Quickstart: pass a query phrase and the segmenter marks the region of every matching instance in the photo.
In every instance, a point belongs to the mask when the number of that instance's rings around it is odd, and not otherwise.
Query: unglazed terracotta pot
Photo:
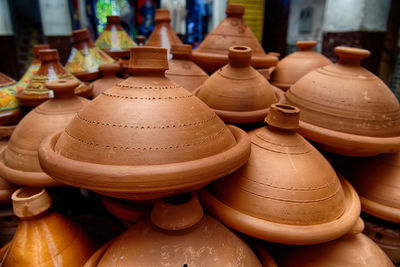
[[[306,74],[321,67],[332,64],[330,60],[321,54],[312,50],[312,48],[318,43],[315,41],[299,41],[295,43],[299,50],[300,51],[295,52],[280,60],[277,66],[271,75],[271,83],[276,86],[286,91],[297,81]]]
[[[165,72],[165,76],[169,79],[178,84],[190,92],[192,92],[201,85],[209,78],[209,75],[205,72],[190,59],[192,54],[192,45],[185,45],[172,45],[170,53],[174,56],[168,63],[170,68]]]
[[[213,183],[198,193],[204,206],[219,220],[230,227],[247,235],[272,242],[286,244],[315,244],[329,241],[341,237],[351,230],[360,215],[360,202],[355,191],[349,183],[342,177],[338,178],[335,172],[328,162],[317,150],[295,131],[298,127],[299,119],[299,110],[293,106],[273,104],[266,118],[267,126],[249,133],[252,146],[251,156],[248,163],[236,172],[224,178]]]
[[[68,219],[60,214],[49,210],[51,206],[51,198],[44,189],[35,188],[20,188],[12,195],[14,212],[21,220],[13,239],[10,244],[6,252],[1,266],[82,266],[92,254],[94,249],[91,243],[84,233]]]
[[[183,202],[157,200],[151,214],[151,218],[140,221],[114,240],[103,251],[97,252],[90,258],[84,267],[105,266],[261,266],[257,257],[247,244],[216,220],[204,214],[195,194],[191,193],[189,201]]]
[[[169,10],[165,9],[156,9],[155,16],[155,21],[156,25],[152,33],[149,37],[147,41],[146,46],[162,47],[168,49],[168,58],[173,57],[169,53],[172,45],[176,45],[183,44],[179,38],[173,30],[170,24],[171,19]]]
[[[70,72],[75,76],[84,81],[92,81],[98,78],[100,75],[98,67],[103,64],[107,64],[115,62],[114,60],[99,48],[95,47],[87,29],[81,29],[73,31],[73,46],[70,53],[68,60],[65,67]]]
[[[118,72],[122,70],[121,64],[117,63],[114,63],[110,64],[104,64],[99,66],[99,69],[102,74],[102,77],[92,83],[93,87],[93,97],[96,97],[106,90],[110,88],[120,82],[124,80],[123,79],[116,76]]]
[[[51,81],[63,79],[71,79],[75,80],[79,82],[78,86],[75,90],[75,94],[85,97],[90,97],[92,94],[92,85],[87,83],[83,83],[66,70],[60,63],[58,53],[56,49],[43,49],[39,51],[41,63],[39,70],[34,74],[32,75],[31,80],[29,84],[23,91],[19,92],[16,96],[21,106],[35,107],[39,105],[49,99],[53,97],[53,93],[46,88],[44,84],[48,81]]]
[[[274,90],[267,80],[250,65],[252,52],[251,48],[244,46],[234,46],[229,49],[228,57],[230,62],[225,66],[217,71],[196,90],[195,95],[199,98],[215,111],[222,120],[227,123],[245,124],[263,121],[269,109],[270,105],[277,102],[279,95],[276,95]]]
[[[137,47],[131,49],[131,63],[130,70],[134,76],[119,83],[96,98],[74,118],[65,130],[51,136],[42,145],[39,153],[41,165],[47,173],[56,179],[67,184],[96,191],[113,197],[139,199],[151,199],[198,189],[212,181],[237,169],[247,161],[250,153],[250,146],[246,133],[235,127],[225,125],[221,119],[202,102],[188,91],[166,78],[164,72],[169,67],[165,48]]]
[[[120,23],[120,16],[107,16],[107,22],[106,26],[103,31],[97,39],[95,43],[96,46],[106,52],[107,54],[115,59],[122,58],[129,58],[130,54],[130,48],[135,47],[136,45],[129,35],[125,32]]]
[[[39,165],[38,156],[38,147],[43,138],[50,134],[65,128],[65,127],[80,109],[86,105],[89,101],[74,94],[74,90],[79,84],[77,80],[70,79],[68,80],[59,80],[47,82],[46,87],[54,92],[54,98],[50,99],[27,114],[20,122],[13,133],[6,148],[2,149],[0,157],[0,176],[13,184],[38,187],[57,186],[62,185],[43,172]]]
[[[227,17],[209,34],[205,38],[198,48],[193,51],[193,61],[196,63],[208,73],[211,74],[228,63],[228,49],[232,46],[236,45],[247,46],[251,48],[253,52],[251,62],[252,66],[257,69],[262,69],[271,67],[277,65],[278,61],[277,57],[265,54],[264,50],[249,27],[245,23],[243,19],[244,11],[244,7],[240,5],[227,5],[226,12]]]
[[[137,35],[135,38],[135,40],[138,46],[144,46],[147,39],[146,36],[142,35]]]
[[[297,106],[302,110],[299,133],[318,144],[321,149],[338,154],[353,156],[370,156],[382,153],[391,153],[400,151],[400,106],[395,96],[383,82],[369,71],[360,66],[360,61],[371,53],[366,50],[347,47],[336,47],[335,52],[339,57],[339,63],[325,66],[307,74],[295,83],[285,95],[287,103]]]
[[[5,126],[13,125],[17,124],[20,119],[22,118],[23,114],[19,107],[18,102],[15,97],[16,93],[15,83],[16,84],[15,80],[0,72],[0,127]]]

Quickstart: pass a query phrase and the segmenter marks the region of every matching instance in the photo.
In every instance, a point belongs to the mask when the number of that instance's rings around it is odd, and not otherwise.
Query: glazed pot
[[[73,31],[73,46],[70,53],[68,60],[65,67],[71,73],[78,78],[84,81],[92,81],[100,77],[100,75],[98,67],[103,64],[113,63],[115,61],[113,59],[100,49],[96,47],[90,37],[88,29],[81,29]]]
[[[104,92],[95,99],[75,117],[65,130],[52,135],[43,142],[39,152],[41,165],[46,172],[56,180],[71,185],[92,190],[107,195],[119,198],[138,199],[152,199],[198,189],[212,181],[237,169],[247,161],[250,151],[250,145],[245,132],[233,126],[228,127],[202,102],[189,92],[165,77],[164,73],[168,68],[166,49],[150,47],[137,47],[131,49],[131,59],[130,70],[134,75]]]
[[[328,162],[315,148],[296,132],[299,121],[299,110],[293,106],[273,104],[266,118],[267,126],[248,133],[252,144],[250,159],[247,164],[237,171],[209,185],[206,189],[202,189],[199,194],[200,199],[207,210],[219,220],[230,227],[249,236],[281,244],[316,244],[336,239],[344,235],[352,229],[360,214],[360,202],[354,188],[342,177],[338,177]]]
[[[102,74],[102,77],[92,83],[93,87],[93,97],[96,97],[106,90],[110,88],[120,82],[124,80],[123,79],[116,76],[118,72],[120,72],[122,68],[120,63],[114,63],[112,64],[104,64],[99,66],[99,69]]]
[[[267,80],[250,65],[252,52],[251,48],[244,46],[233,46],[229,48],[228,58],[229,56],[229,63],[225,66],[217,71],[198,88],[194,94],[214,110],[225,123],[245,124],[263,121],[268,111],[270,106],[278,101],[278,95],[275,94],[274,90]]]
[[[54,98],[46,101],[27,114],[20,122],[13,133],[7,146],[2,149],[0,159],[0,176],[13,184],[36,187],[59,186],[62,184],[54,180],[42,171],[39,164],[38,157],[38,147],[43,138],[52,133],[63,129],[80,109],[86,105],[89,101],[74,94],[74,90],[80,83],[72,78],[68,80],[59,80],[47,82],[46,87],[54,92]]]
[[[306,74],[321,67],[332,64],[330,60],[321,54],[317,52],[313,51],[313,47],[318,43],[315,41],[299,41],[295,43],[299,50],[287,56],[280,61],[275,69],[271,75],[271,83],[276,86],[286,91],[297,81]]]
[[[92,94],[92,85],[87,83],[83,83],[72,75],[60,64],[59,59],[58,53],[56,49],[43,49],[39,51],[40,55],[40,61],[41,59],[40,67],[36,74],[32,75],[31,80],[29,84],[23,91],[19,92],[16,96],[21,106],[35,107],[39,105],[49,99],[53,97],[53,93],[46,88],[45,84],[47,81],[51,81],[63,79],[71,79],[75,80],[79,82],[79,86],[75,90],[75,94],[85,97],[90,97]]]
[[[44,189],[35,188],[20,188],[12,196],[15,215],[21,219],[16,232],[6,252],[2,262],[2,266],[82,266],[92,254],[94,249],[91,243],[84,233],[68,219],[60,214],[50,210],[51,204],[51,198]]]
[[[16,84],[15,80],[0,72],[0,127],[13,125],[17,124],[20,119],[22,118],[23,114],[19,107],[18,102],[15,97],[16,93],[15,83]]]
[[[380,79],[367,70],[360,66],[361,60],[371,54],[368,50],[346,47],[336,47],[335,52],[339,57],[338,63],[322,67],[305,75],[293,85],[285,94],[286,102],[298,107],[302,110],[299,133],[316,143],[323,150],[349,156],[370,156],[382,153],[392,153],[400,150],[400,105],[393,93]]]
[[[191,61],[192,49],[192,45],[180,45],[172,45],[170,53],[174,56],[168,63],[170,68],[165,72],[165,76],[169,79],[178,84],[190,92],[192,92],[201,85],[209,78],[208,74],[204,72],[201,68]]]
[[[250,47],[252,50],[252,55],[251,64],[254,68],[259,69],[269,68],[274,66],[279,62],[277,57],[265,54],[264,50],[249,27],[245,23],[243,19],[244,11],[244,7],[240,5],[227,5],[226,12],[227,17],[210,33],[205,38],[198,48],[193,51],[193,61],[209,74],[213,73],[228,63],[228,49],[232,46],[237,45]]]

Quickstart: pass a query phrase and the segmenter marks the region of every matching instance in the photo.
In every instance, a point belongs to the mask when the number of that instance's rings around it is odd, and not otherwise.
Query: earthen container
[[[93,87],[93,97],[96,97],[106,90],[110,88],[123,80],[122,78],[117,77],[117,73],[122,70],[121,64],[117,63],[112,63],[114,64],[104,64],[99,66],[99,69],[102,74],[102,77],[92,83]]]
[[[22,118],[23,114],[19,107],[18,102],[15,97],[16,93],[15,83],[16,84],[15,80],[0,72],[0,127],[6,127],[17,124],[20,119]]]
[[[137,35],[135,38],[135,40],[138,46],[144,46],[147,39],[146,36],[142,35]]]

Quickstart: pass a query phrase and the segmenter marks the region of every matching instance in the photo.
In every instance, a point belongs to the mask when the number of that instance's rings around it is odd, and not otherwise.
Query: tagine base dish
[[[396,223],[400,223],[400,210],[395,208],[391,207],[369,200],[363,196],[359,196],[361,201],[362,211],[370,215],[386,221],[388,221]]]

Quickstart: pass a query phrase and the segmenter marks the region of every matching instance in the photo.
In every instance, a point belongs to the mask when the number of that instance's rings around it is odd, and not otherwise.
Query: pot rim
[[[362,211],[373,216],[378,218],[381,219],[395,223],[400,223],[400,209],[399,209],[381,204],[377,202],[370,200],[362,196],[359,196],[361,201]]]

